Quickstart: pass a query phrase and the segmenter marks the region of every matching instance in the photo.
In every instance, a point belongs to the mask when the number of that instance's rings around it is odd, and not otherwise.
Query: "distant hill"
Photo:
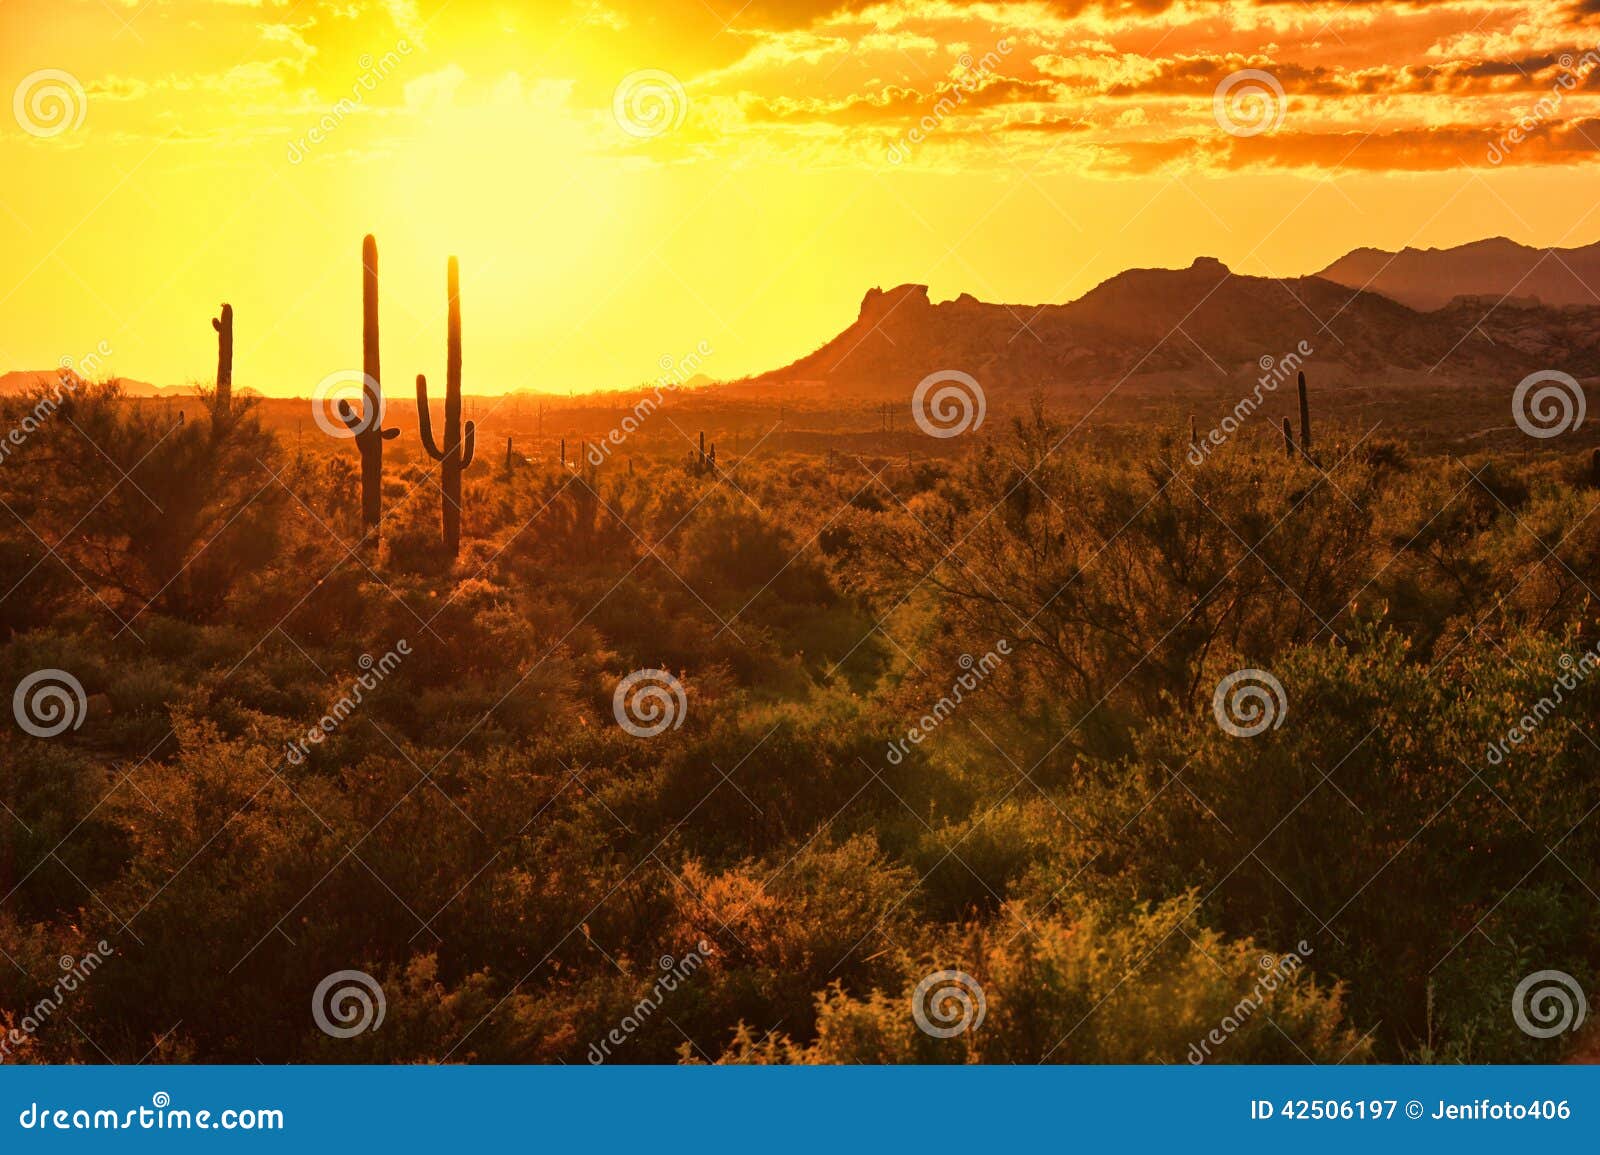
[[[0,374],[0,396],[7,396],[22,393],[41,385],[53,384],[58,378],[60,370],[42,370],[40,371],[14,371]]]
[[[1406,248],[1397,253],[1370,248],[1355,249],[1316,275],[1348,287],[1370,289],[1421,311],[1444,307],[1456,296],[1467,295],[1529,299],[1545,305],[1600,305],[1600,243],[1569,249],[1537,249],[1499,237],[1443,249]]]
[[[753,387],[830,387],[865,393],[900,394],[930,373],[953,368],[972,374],[988,389],[1049,389],[1052,385],[1115,384],[1124,378],[1180,372],[1209,378],[1254,377],[1262,357],[1281,358],[1305,342],[1313,351],[1305,360],[1343,380],[1372,377],[1389,370],[1441,375],[1439,380],[1515,381],[1535,368],[1562,369],[1580,376],[1600,373],[1600,306],[1551,308],[1525,303],[1465,298],[1432,312],[1420,312],[1376,292],[1353,290],[1323,277],[1276,279],[1236,275],[1215,259],[1203,258],[1185,269],[1141,269],[1120,273],[1072,303],[1040,306],[983,303],[968,295],[935,304],[922,284],[867,292],[855,322],[807,357],[742,384]]]
[[[57,382],[62,370],[52,370],[13,371],[0,374],[0,397],[21,393],[40,385],[48,385]],[[115,378],[128,396],[167,396],[187,394],[192,389],[187,386],[159,386],[129,378]],[[75,383],[82,384],[84,380],[70,370],[66,370]]]

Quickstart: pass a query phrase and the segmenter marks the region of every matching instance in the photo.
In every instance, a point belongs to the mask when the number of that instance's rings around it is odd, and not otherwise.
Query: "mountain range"
[[[1204,375],[1215,381],[1254,378],[1267,363],[1298,351],[1326,383],[1400,376],[1443,382],[1514,382],[1535,369],[1555,369],[1580,377],[1600,374],[1600,291],[1600,243],[1573,249],[1534,249],[1501,237],[1444,249],[1354,250],[1314,275],[1289,279],[1235,274],[1215,258],[1199,258],[1183,269],[1134,269],[1119,273],[1070,303],[1034,305],[984,303],[968,294],[935,304],[925,284],[868,290],[853,323],[811,353],[780,369],[713,387],[742,392],[806,390],[895,397],[930,373],[954,369],[973,375],[988,389],[1030,389]],[[0,375],[0,396],[56,379],[56,371],[24,371]],[[190,388],[119,379],[130,396],[185,394]]]
[[[1365,247],[1348,253],[1315,275],[1348,287],[1370,289],[1420,311],[1444,307],[1456,296],[1476,295],[1534,300],[1547,305],[1600,305],[1600,242],[1586,247],[1535,249],[1499,236],[1447,249],[1404,249],[1396,253]]]
[[[755,388],[812,386],[863,392],[899,390],[938,370],[960,369],[990,388],[1079,385],[1182,373],[1229,379],[1254,377],[1265,362],[1307,348],[1323,380],[1369,380],[1380,374],[1407,374],[1441,381],[1516,381],[1535,369],[1556,369],[1578,376],[1600,375],[1600,297],[1586,288],[1579,274],[1589,268],[1600,286],[1600,247],[1542,252],[1499,239],[1445,250],[1407,250],[1397,255],[1360,249],[1313,276],[1279,279],[1236,274],[1214,258],[1200,258],[1185,269],[1135,269],[1116,275],[1069,304],[988,304],[967,295],[934,304],[924,284],[868,291],[854,323],[805,358],[739,384]]]

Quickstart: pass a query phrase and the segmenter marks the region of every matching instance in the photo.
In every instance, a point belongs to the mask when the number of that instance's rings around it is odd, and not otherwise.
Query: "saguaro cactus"
[[[1282,422],[1282,432],[1286,457],[1292,461],[1295,455],[1295,447],[1291,424],[1288,417],[1283,417]]]
[[[398,436],[398,428],[382,429],[383,408],[379,343],[378,278],[377,246],[374,236],[368,235],[363,242],[363,393],[361,414],[357,414],[347,401],[339,401],[339,414],[353,433],[362,460],[362,500],[364,544],[376,548],[381,517],[382,443]]]
[[[216,390],[213,402],[214,415],[212,424],[216,429],[226,422],[231,413],[231,397],[233,366],[233,311],[230,304],[222,303],[220,316],[212,320],[212,324],[218,335],[218,364],[216,378]]]
[[[1301,438],[1300,450],[1309,458],[1312,448],[1311,426],[1305,374],[1302,370],[1298,375],[1298,391]]]
[[[428,454],[441,464],[443,544],[452,558],[458,555],[460,538],[461,472],[472,463],[475,446],[475,423],[467,420],[463,437],[461,417],[461,381],[462,359],[458,260],[450,257],[447,266],[448,320],[447,345],[447,376],[445,402],[444,447],[440,448],[433,437],[425,376],[419,374],[416,379],[417,402],[420,437]]]

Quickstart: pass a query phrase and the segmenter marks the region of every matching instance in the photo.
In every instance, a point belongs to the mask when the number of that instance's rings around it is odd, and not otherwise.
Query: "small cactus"
[[[512,472],[513,468],[513,439],[509,435],[506,440],[505,463],[505,470],[508,474]]]
[[[445,549],[453,559],[458,555],[460,542],[461,474],[473,461],[475,445],[475,422],[467,421],[463,431],[461,419],[462,355],[458,260],[452,256],[447,263],[448,318],[447,323],[447,376],[444,409],[444,445],[442,450],[434,440],[425,376],[420,374],[415,378],[420,438],[427,453],[441,465],[442,513],[442,533]],[[508,469],[510,447],[508,438]]]
[[[1286,457],[1292,461],[1295,456],[1295,447],[1291,424],[1288,417],[1283,417],[1282,422],[1282,434],[1284,442]]]
[[[361,414],[357,414],[347,401],[339,401],[339,415],[353,432],[362,463],[362,509],[365,545],[376,548],[382,509],[382,443],[398,436],[398,428],[382,429],[383,407],[380,370],[377,248],[375,238],[369,234],[363,242],[363,393]]]

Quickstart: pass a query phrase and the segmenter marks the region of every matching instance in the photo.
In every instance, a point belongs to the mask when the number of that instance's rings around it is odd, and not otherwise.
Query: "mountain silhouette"
[[[1517,380],[1535,368],[1560,369],[1579,375],[1600,373],[1600,305],[1551,307],[1524,301],[1452,294],[1448,307],[1422,312],[1377,292],[1352,288],[1320,276],[1281,279],[1238,275],[1213,258],[1201,258],[1185,269],[1137,269],[1116,275],[1073,302],[1055,305],[990,304],[966,295],[934,304],[925,284],[868,290],[854,323],[806,357],[743,383],[751,386],[814,387],[896,395],[931,373],[954,368],[973,375],[987,388],[1049,388],[1055,385],[1114,384],[1126,378],[1176,372],[1205,374],[1213,379],[1255,376],[1264,357],[1277,359],[1308,345],[1305,358],[1349,380],[1393,370],[1440,375],[1440,382]]]
[[[1600,305],[1600,242],[1579,248],[1534,248],[1498,237],[1444,249],[1406,248],[1397,253],[1362,247],[1335,261],[1316,275],[1348,287],[1371,289],[1419,310],[1439,309],[1461,294],[1535,300],[1546,305]]]
[[[1280,359],[1304,346],[1326,381],[1378,381],[1386,374],[1435,376],[1442,383],[1515,381],[1537,369],[1556,369],[1580,376],[1600,375],[1600,292],[1600,243],[1573,249],[1538,249],[1495,237],[1449,249],[1354,250],[1317,274],[1293,278],[1254,277],[1231,272],[1221,261],[1204,256],[1183,269],[1133,269],[1117,274],[1070,303],[1044,305],[988,303],[966,294],[936,304],[923,284],[868,289],[854,322],[813,352],[783,367],[713,387],[753,393],[799,389],[896,398],[929,374],[954,369],[974,375],[986,388],[1035,390],[1063,386],[1112,386],[1131,378],[1203,374],[1213,382],[1254,378],[1266,358]],[[57,380],[56,369],[0,374],[0,397]],[[122,377],[119,382],[129,396],[188,395],[193,386],[158,386]],[[687,384],[712,385],[702,374]]]

